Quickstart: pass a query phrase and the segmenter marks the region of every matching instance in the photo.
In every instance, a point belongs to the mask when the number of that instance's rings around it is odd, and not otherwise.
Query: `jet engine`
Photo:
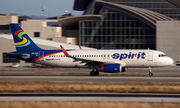
[[[108,73],[114,73],[125,72],[125,68],[120,66],[122,65],[121,64],[115,63],[114,64],[110,64],[104,65],[99,68],[100,71]]]

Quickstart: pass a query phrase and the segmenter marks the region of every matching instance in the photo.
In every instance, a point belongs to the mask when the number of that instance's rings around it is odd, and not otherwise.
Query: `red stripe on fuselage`
[[[36,58],[32,60],[31,61],[31,62],[35,62],[35,61],[47,56],[54,54],[61,53],[62,51],[54,53],[53,53],[42,56]]]
[[[58,52],[52,53],[42,56],[38,57],[30,61],[30,62],[34,62],[44,57],[55,54],[64,52],[62,51]],[[74,51],[72,50],[67,50],[70,51]]]

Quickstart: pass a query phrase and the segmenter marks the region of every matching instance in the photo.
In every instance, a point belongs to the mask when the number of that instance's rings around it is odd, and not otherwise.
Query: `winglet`
[[[62,46],[61,44],[60,46],[61,48],[64,54],[64,55],[68,56],[69,55],[66,51]]]
[[[83,50],[80,45],[79,46],[80,50]]]

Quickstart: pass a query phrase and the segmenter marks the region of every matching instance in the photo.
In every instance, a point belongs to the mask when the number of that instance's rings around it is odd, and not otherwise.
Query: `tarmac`
[[[47,68],[42,67],[38,67],[34,68],[30,67],[17,67],[19,68],[5,67],[1,66],[0,69],[0,73],[22,73],[20,74],[27,73],[34,74],[38,73],[51,74],[60,74],[65,73],[72,74],[70,73],[75,74],[89,74],[91,70],[92,69],[76,68],[61,68],[57,67],[51,68],[45,67]],[[180,66],[167,66],[169,67],[152,68],[152,71],[154,75],[180,75]],[[120,73],[113,73],[115,76],[116,74],[119,75],[123,74],[130,75],[148,75],[149,71],[149,69],[147,68],[130,68],[126,69],[126,72]],[[106,75],[106,74],[108,75],[109,73],[105,73],[101,72],[100,75]],[[111,72],[110,74],[112,74]]]
[[[76,93],[77,94],[69,93],[39,93],[25,93],[21,94],[17,93],[11,94],[13,93],[7,94],[3,93],[5,94],[0,94],[0,101],[38,101],[42,101],[46,102],[53,101],[65,101],[76,102],[74,101],[83,102],[81,101],[90,102],[142,102],[155,103],[159,102],[163,103],[165,102],[178,103],[180,102],[180,95],[178,94],[131,94],[113,93]]]

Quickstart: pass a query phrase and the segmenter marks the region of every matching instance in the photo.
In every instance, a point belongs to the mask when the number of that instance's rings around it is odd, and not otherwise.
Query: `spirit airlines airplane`
[[[91,49],[93,50],[81,49],[71,49],[65,50],[62,45],[60,50],[47,50],[39,48],[24,31],[19,25],[20,24],[10,24],[11,29],[13,36],[16,49],[16,51],[8,53],[8,56],[14,57],[22,60],[39,64],[54,66],[67,67],[87,68],[91,68],[92,70],[90,73],[91,76],[97,76],[99,75],[99,71],[109,73],[114,73],[125,72],[125,68],[149,68],[149,76],[151,76],[154,74],[150,71],[152,67],[160,67],[172,65],[174,61],[169,57],[168,57],[162,52],[154,50],[103,50],[99,50]]]

